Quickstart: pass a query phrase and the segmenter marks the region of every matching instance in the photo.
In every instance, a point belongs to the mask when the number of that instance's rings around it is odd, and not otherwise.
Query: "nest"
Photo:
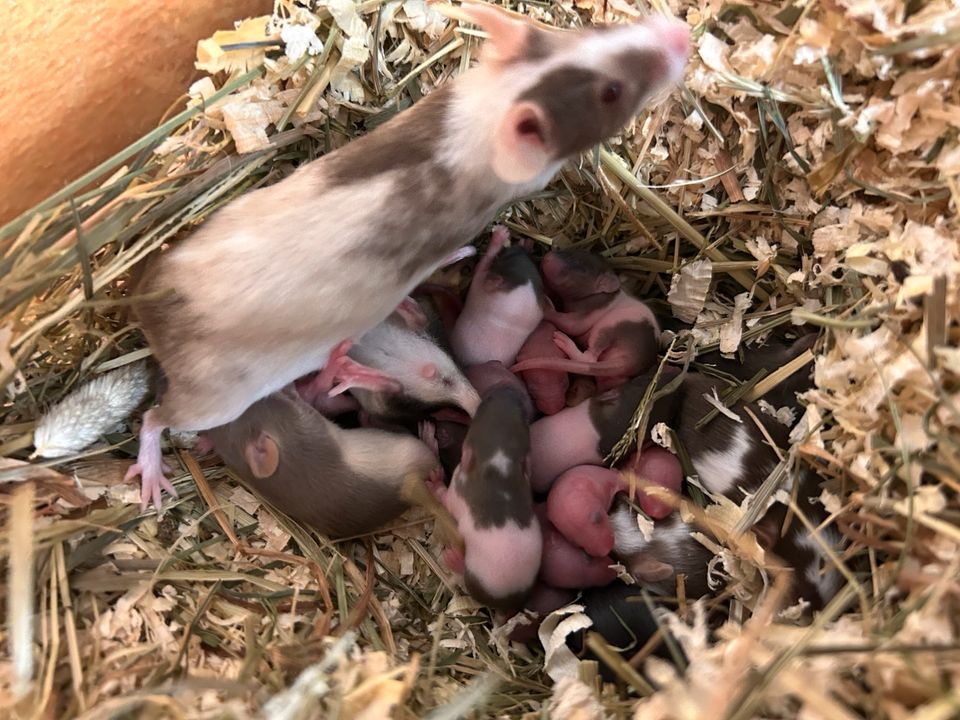
[[[710,601],[664,608],[657,616],[686,656],[669,663],[636,646],[619,654],[594,635],[587,641],[619,681],[601,684],[597,662],[572,662],[558,641],[579,616],[575,608],[543,630],[546,650],[509,645],[483,609],[459,592],[440,563],[430,520],[415,511],[376,535],[333,544],[291,522],[242,488],[215,460],[198,461],[187,437],[175,437],[166,455],[180,494],[163,517],[138,512],[138,490],[121,480],[137,448],[138,413],[125,417],[148,393],[139,363],[150,353],[128,315],[130,274],[152,252],[181,238],[218,207],[365,132],[460,72],[475,58],[483,33],[448,20],[423,0],[308,3],[278,0],[273,17],[248,20],[199,44],[197,65],[208,73],[157,129],[0,230],[0,481],[6,616],[0,674],[1,703],[21,717],[513,717],[679,719],[774,717],[948,718],[960,714],[960,506],[960,227],[956,218],[960,194],[960,13],[946,0],[703,3],[675,0],[649,8],[687,18],[697,44],[684,89],[639,117],[618,137],[567,166],[546,192],[513,205],[501,219],[513,231],[543,244],[587,246],[607,257],[643,297],[691,323],[696,348],[746,352],[779,331],[804,324],[823,328],[805,414],[797,420],[789,460],[815,463],[827,480],[821,500],[850,544],[833,559],[847,579],[844,589],[811,625],[795,624],[782,604],[783,583],[735,546],[720,552],[728,590]],[[556,27],[632,19],[641,11],[621,0],[521,4],[517,10]],[[84,400],[47,412],[88,382],[106,377]],[[734,526],[746,509],[730,507],[724,517]]]

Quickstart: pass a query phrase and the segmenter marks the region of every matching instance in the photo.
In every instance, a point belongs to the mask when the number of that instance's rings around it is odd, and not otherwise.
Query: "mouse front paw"
[[[146,511],[151,500],[159,513],[161,508],[163,492],[165,490],[174,497],[179,497],[174,485],[164,476],[164,470],[170,471],[169,466],[162,462],[154,464],[142,464],[138,462],[131,465],[125,476],[124,481],[130,483],[138,476],[142,479],[140,492],[141,500],[140,508],[142,513]]]

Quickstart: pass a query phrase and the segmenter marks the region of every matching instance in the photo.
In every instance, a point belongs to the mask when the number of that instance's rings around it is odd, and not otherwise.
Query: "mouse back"
[[[522,527],[528,525],[533,515],[533,503],[528,476],[528,456],[530,449],[530,437],[525,398],[512,386],[500,386],[493,389],[483,400],[466,435],[460,470],[454,480],[458,491],[470,508],[478,528],[499,527],[512,520]]]
[[[287,515],[333,538],[346,537],[371,532],[402,513],[407,507],[401,487],[405,471],[427,472],[429,450],[423,445],[423,461],[408,452],[406,440],[417,443],[417,439],[398,436],[404,452],[391,459],[390,433],[381,432],[369,440],[366,449],[376,444],[378,462],[369,467],[358,467],[351,456],[357,444],[355,433],[368,432],[340,430],[291,390],[272,394],[256,402],[234,422],[209,430],[208,435],[225,463],[251,487]],[[271,460],[273,473],[263,472],[269,465],[259,464],[264,452],[277,454]]]

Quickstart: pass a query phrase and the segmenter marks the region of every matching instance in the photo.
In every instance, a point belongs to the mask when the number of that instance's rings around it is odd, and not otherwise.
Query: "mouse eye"
[[[623,86],[620,81],[610,81],[603,89],[601,93],[601,102],[605,104],[611,104],[616,102],[622,94]]]

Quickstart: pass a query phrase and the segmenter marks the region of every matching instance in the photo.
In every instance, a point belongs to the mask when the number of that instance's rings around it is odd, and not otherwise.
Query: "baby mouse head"
[[[560,300],[573,301],[598,294],[612,294],[620,290],[620,281],[616,274],[603,258],[591,252],[580,249],[562,249],[549,251],[541,260],[541,271],[546,285]]]
[[[489,34],[481,56],[508,103],[494,130],[493,169],[502,180],[512,183],[526,183],[549,171],[555,163],[585,150],[620,130],[653,96],[681,80],[690,52],[689,27],[678,19],[656,16],[635,24],[601,26],[571,31],[557,31],[534,24],[489,4],[467,4],[461,9]]]

